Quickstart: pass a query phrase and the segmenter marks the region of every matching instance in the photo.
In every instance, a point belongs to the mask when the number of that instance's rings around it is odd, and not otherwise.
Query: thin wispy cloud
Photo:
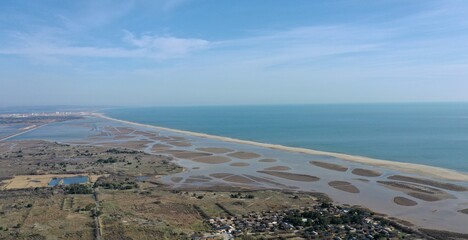
[[[434,1],[414,2],[405,7],[376,2],[365,11],[360,9],[368,6],[330,1],[330,5],[305,1],[286,7],[277,0],[269,4],[241,1],[237,7],[218,1],[159,0],[155,1],[78,1],[71,4],[33,3],[27,8],[22,4],[14,1],[0,6],[2,13],[0,20],[0,79],[34,79],[38,72],[46,79],[67,83],[64,79],[90,79],[109,82],[118,81],[125,86],[126,79],[147,84],[147,88],[137,88],[142,91],[153,88],[176,89],[189,84],[194,90],[202,85],[206,86],[205,96],[221,90],[227,97],[234,88],[246,95],[247,90],[241,91],[242,86],[253,86],[252,94],[264,94],[265,99],[281,95],[281,90],[302,86],[293,92],[305,99],[333,101],[334,89],[344,86],[355,93],[346,96],[351,99],[358,95],[371,98],[387,96],[383,88],[406,87],[414,89],[413,95],[407,95],[408,99],[427,96],[420,89],[431,91],[442,81],[450,81],[447,88],[456,93],[468,78],[468,20],[465,16],[468,5],[465,1]],[[366,95],[360,86],[365,86],[380,94]],[[156,97],[148,90],[146,98]],[[307,91],[321,90],[313,96]],[[0,95],[8,96],[9,92],[0,91]],[[191,99],[201,96],[194,93]],[[259,89],[268,88],[268,93]],[[284,98],[293,96],[285,93]],[[393,100],[390,94],[386,98]]]
[[[125,36],[124,36],[123,40],[131,45],[136,48],[145,51],[147,57],[152,57],[160,59],[186,56],[187,55],[193,52],[205,49],[211,44],[207,40],[192,38],[179,38],[171,36],[162,36],[145,34],[139,37],[137,37],[129,31],[124,31]]]

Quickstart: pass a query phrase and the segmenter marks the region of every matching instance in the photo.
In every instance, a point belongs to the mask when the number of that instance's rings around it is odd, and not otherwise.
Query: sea
[[[307,148],[317,150],[363,156],[378,159],[422,164],[468,172],[468,103],[409,103],[405,104],[335,104],[313,105],[276,105],[254,106],[216,106],[180,107],[113,108],[101,111],[111,117],[134,122],[235,138],[260,142],[278,144],[286,146]]]

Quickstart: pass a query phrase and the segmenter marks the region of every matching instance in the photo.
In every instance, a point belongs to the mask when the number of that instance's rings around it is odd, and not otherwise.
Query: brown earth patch
[[[349,182],[343,181],[332,181],[328,183],[328,185],[336,189],[347,192],[352,193],[359,193],[360,191],[360,190]]]
[[[323,162],[319,161],[310,161],[310,164],[323,168],[336,171],[345,172],[349,169],[348,168],[341,165],[330,163]]]
[[[236,152],[228,154],[228,156],[240,159],[244,159],[244,160],[256,158],[262,156],[256,153],[250,152],[246,152],[238,151],[240,152]]]
[[[388,178],[388,179],[400,181],[410,182],[425,185],[431,186],[448,190],[453,191],[468,191],[468,188],[454,184],[441,182],[428,179],[417,178],[413,177],[398,175],[394,175],[389,177]]]
[[[214,164],[219,164],[229,162],[231,161],[231,159],[226,157],[220,156],[208,156],[204,157],[200,157],[192,159],[194,161],[203,163]]]
[[[395,197],[393,201],[397,204],[403,206],[413,206],[417,205],[417,202],[414,201],[410,199],[404,197],[398,196],[399,197]]]
[[[257,172],[266,174],[281,178],[282,178],[295,181],[312,182],[314,182],[320,180],[318,177],[309,175],[301,174],[297,174],[285,172],[275,171],[257,171]]]
[[[197,148],[196,150],[212,153],[222,154],[224,153],[233,152],[234,150],[227,148],[218,148],[212,147],[208,147],[206,148]]]
[[[271,167],[263,169],[263,170],[268,171],[282,171],[291,170],[291,168],[286,166],[274,166],[272,167]]]
[[[382,173],[378,171],[366,169],[358,168],[356,168],[352,170],[352,173],[356,175],[368,177],[377,177],[382,175]]]

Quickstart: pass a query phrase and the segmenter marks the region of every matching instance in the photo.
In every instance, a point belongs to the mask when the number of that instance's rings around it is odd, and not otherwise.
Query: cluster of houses
[[[209,236],[215,239],[233,239],[240,236],[247,235],[261,235],[266,237],[291,236],[296,236],[308,239],[385,239],[399,239],[403,236],[409,237],[410,232],[404,231],[392,222],[375,216],[370,212],[356,209],[337,206],[330,204],[320,204],[312,207],[272,211],[252,212],[248,214],[240,216],[219,217],[208,219],[209,224],[213,227],[213,233]]]

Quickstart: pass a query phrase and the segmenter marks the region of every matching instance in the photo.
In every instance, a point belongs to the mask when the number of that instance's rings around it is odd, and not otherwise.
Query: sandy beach
[[[176,133],[192,135],[193,136],[213,139],[228,142],[252,145],[262,147],[292,152],[328,156],[337,158],[348,161],[360,163],[392,169],[403,172],[442,179],[456,181],[468,181],[468,174],[466,173],[453,170],[430,166],[418,164],[398,162],[393,161],[376,159],[360,156],[355,156],[346,154],[321,151],[303,148],[289,147],[280,145],[256,142],[206,134],[174,129],[143,124],[128,121],[112,118],[100,113],[92,113],[92,116],[94,116],[110,120],[132,125],[146,127],[160,130],[169,131]]]

